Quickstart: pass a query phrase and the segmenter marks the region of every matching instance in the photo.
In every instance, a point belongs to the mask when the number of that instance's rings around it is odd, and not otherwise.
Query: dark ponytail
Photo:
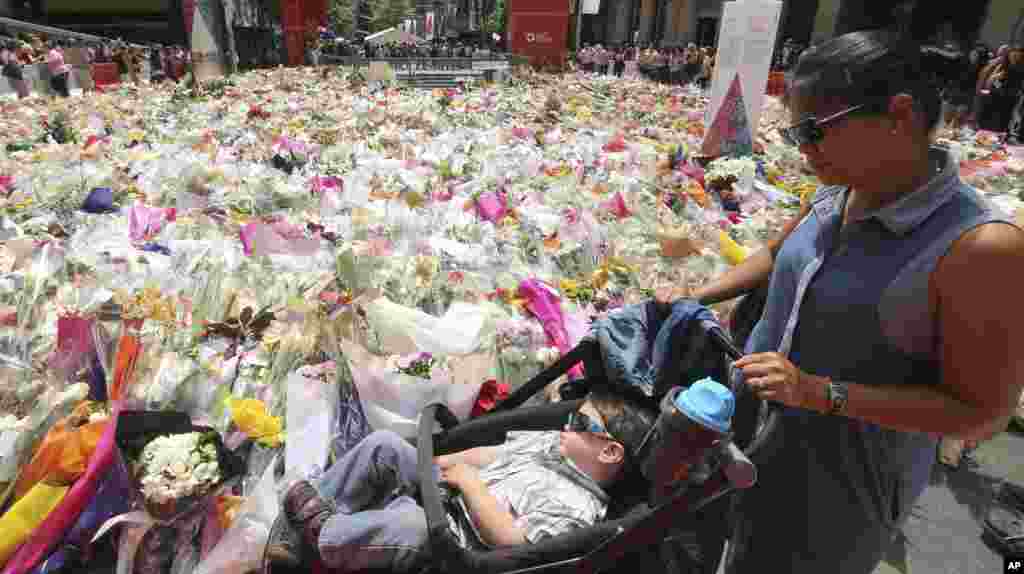
[[[889,29],[852,32],[814,46],[802,54],[793,73],[787,97],[790,101],[799,100],[842,102],[851,105],[867,104],[869,112],[884,113],[892,96],[903,93],[912,95],[930,130],[937,126],[941,116],[941,101],[934,77],[927,71],[920,44],[898,31]]]

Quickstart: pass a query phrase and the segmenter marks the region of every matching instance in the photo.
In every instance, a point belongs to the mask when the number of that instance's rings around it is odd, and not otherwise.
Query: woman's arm
[[[964,438],[980,438],[998,431],[997,426],[1015,411],[1024,383],[1024,307],[1015,302],[1024,281],[1024,232],[1007,225],[993,224],[979,227],[959,240],[933,273],[933,294],[937,306],[942,374],[937,386],[878,385],[849,381],[846,416],[901,431],[936,433]],[[825,394],[829,379],[802,372],[777,352],[747,356],[736,363],[747,377],[747,382],[760,396],[794,406],[825,412],[830,408]]]
[[[810,204],[801,209],[800,214],[785,224],[779,235],[770,241],[767,246],[734,267],[720,277],[695,291],[692,296],[702,304],[708,305],[732,299],[756,289],[769,281],[772,271],[775,257],[784,241],[810,211]]]

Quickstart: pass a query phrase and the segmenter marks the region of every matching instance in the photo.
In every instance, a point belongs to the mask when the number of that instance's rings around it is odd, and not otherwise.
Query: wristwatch
[[[828,415],[845,415],[847,407],[848,397],[848,388],[845,383],[829,380],[826,387],[827,398],[829,405]]]

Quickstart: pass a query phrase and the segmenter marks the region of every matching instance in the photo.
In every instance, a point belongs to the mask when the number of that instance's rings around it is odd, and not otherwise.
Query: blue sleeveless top
[[[765,312],[747,342],[747,353],[779,351],[806,373],[864,385],[937,385],[941,377],[939,344],[935,318],[929,307],[929,280],[937,263],[960,236],[981,224],[1010,221],[959,179],[957,161],[946,151],[936,147],[931,151],[942,167],[936,176],[920,189],[856,221],[841,225],[848,189],[828,186],[815,193],[813,208],[783,244],[775,260]],[[730,570],[743,574],[768,567],[772,572],[870,574],[929,479],[936,452],[936,439],[926,434],[888,430],[872,423],[785,407],[779,435],[769,445],[758,475],[760,482],[741,500],[736,562]]]

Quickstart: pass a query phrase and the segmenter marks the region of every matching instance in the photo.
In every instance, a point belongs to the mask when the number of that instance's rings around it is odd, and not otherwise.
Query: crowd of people
[[[50,87],[57,96],[68,97],[72,64],[67,62],[70,50],[75,50],[77,55],[73,65],[88,66],[92,64],[116,63],[122,81],[136,83],[143,79],[146,69],[143,62],[148,63],[149,81],[180,80],[190,59],[190,53],[182,46],[153,45],[147,46],[132,45],[120,40],[93,42],[59,38],[47,39],[40,35],[31,34],[18,37],[0,36],[0,61],[3,76],[9,80],[21,98],[27,97],[31,90],[25,77],[24,66],[46,64],[48,68]]]
[[[438,40],[432,43],[396,42],[380,43],[352,41],[340,38],[327,42],[321,42],[317,48],[321,55],[340,57],[351,57],[355,56],[371,58],[375,57],[392,58],[465,58],[478,56],[481,52],[478,45],[451,40]],[[490,47],[484,52],[489,53],[493,52],[494,48]]]
[[[713,48],[707,47],[698,48],[693,42],[685,47],[669,47],[657,48],[652,44],[637,46],[631,44],[619,46],[585,45],[577,55],[577,63],[582,70],[589,72],[606,73],[620,77],[626,76],[633,77],[639,75],[658,82],[680,85],[694,83],[706,87],[710,81],[714,67],[716,54]]]

